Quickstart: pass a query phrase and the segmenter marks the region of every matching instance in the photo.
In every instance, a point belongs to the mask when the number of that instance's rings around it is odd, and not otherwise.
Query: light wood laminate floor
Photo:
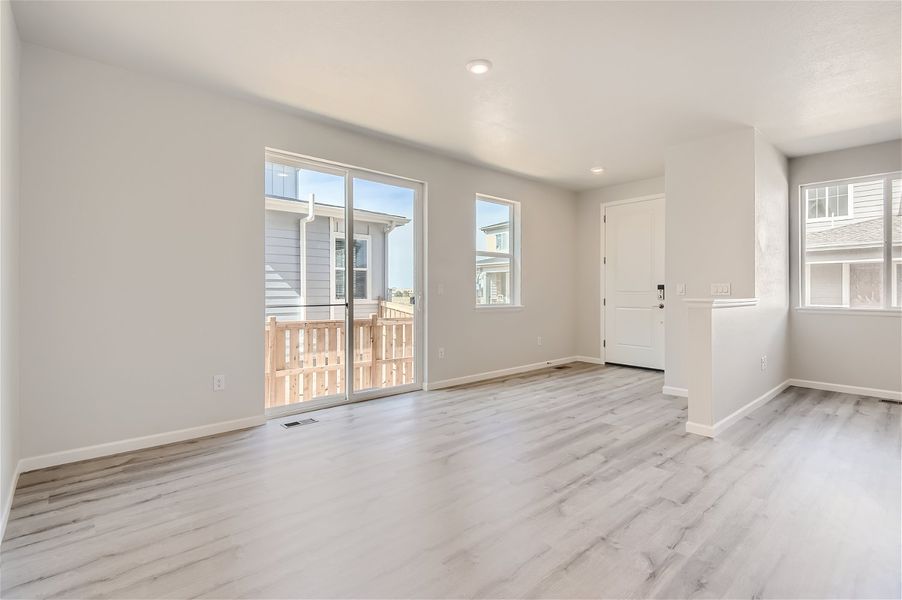
[[[685,433],[686,400],[661,395],[662,375],[651,370],[579,365],[449,390],[411,394],[311,413],[320,422],[288,430],[278,425],[284,418],[255,429],[24,474],[20,480],[2,548],[2,597],[186,597],[233,598],[342,597],[445,598],[494,597],[840,598],[900,596],[900,406],[865,397],[791,388],[714,440]]]

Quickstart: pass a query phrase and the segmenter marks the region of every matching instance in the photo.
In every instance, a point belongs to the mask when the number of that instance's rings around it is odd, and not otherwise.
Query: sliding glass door
[[[274,151],[267,151],[265,167],[265,404],[269,415],[285,414],[420,388],[421,379],[420,354],[421,325],[422,183]]]

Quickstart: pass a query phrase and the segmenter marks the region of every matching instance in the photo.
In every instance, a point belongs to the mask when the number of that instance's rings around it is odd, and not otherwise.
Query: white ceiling
[[[800,155],[901,137],[902,21],[898,2],[670,3],[524,3],[98,2],[16,2],[15,12],[22,39],[109,63],[148,71],[278,103],[461,157],[580,190],[661,174],[667,146],[750,124],[789,155]],[[477,79],[463,69],[467,60],[485,57],[496,64],[491,74]],[[595,164],[607,168],[601,177],[587,172]]]

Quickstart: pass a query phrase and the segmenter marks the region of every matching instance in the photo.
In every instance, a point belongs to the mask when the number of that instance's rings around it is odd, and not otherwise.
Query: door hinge
[[[606,298],[603,298],[603,306],[606,306]]]
[[[606,255],[603,259],[603,264],[606,264]]]
[[[603,347],[606,347],[606,340],[603,340]]]
[[[606,215],[607,214],[603,215],[603,222],[606,223]]]

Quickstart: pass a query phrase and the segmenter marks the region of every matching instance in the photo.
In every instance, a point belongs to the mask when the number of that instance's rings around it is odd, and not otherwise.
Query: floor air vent
[[[283,423],[280,425],[284,428],[291,428],[310,424],[318,422],[316,419],[308,418],[310,419],[305,419],[298,421],[292,421]]]

